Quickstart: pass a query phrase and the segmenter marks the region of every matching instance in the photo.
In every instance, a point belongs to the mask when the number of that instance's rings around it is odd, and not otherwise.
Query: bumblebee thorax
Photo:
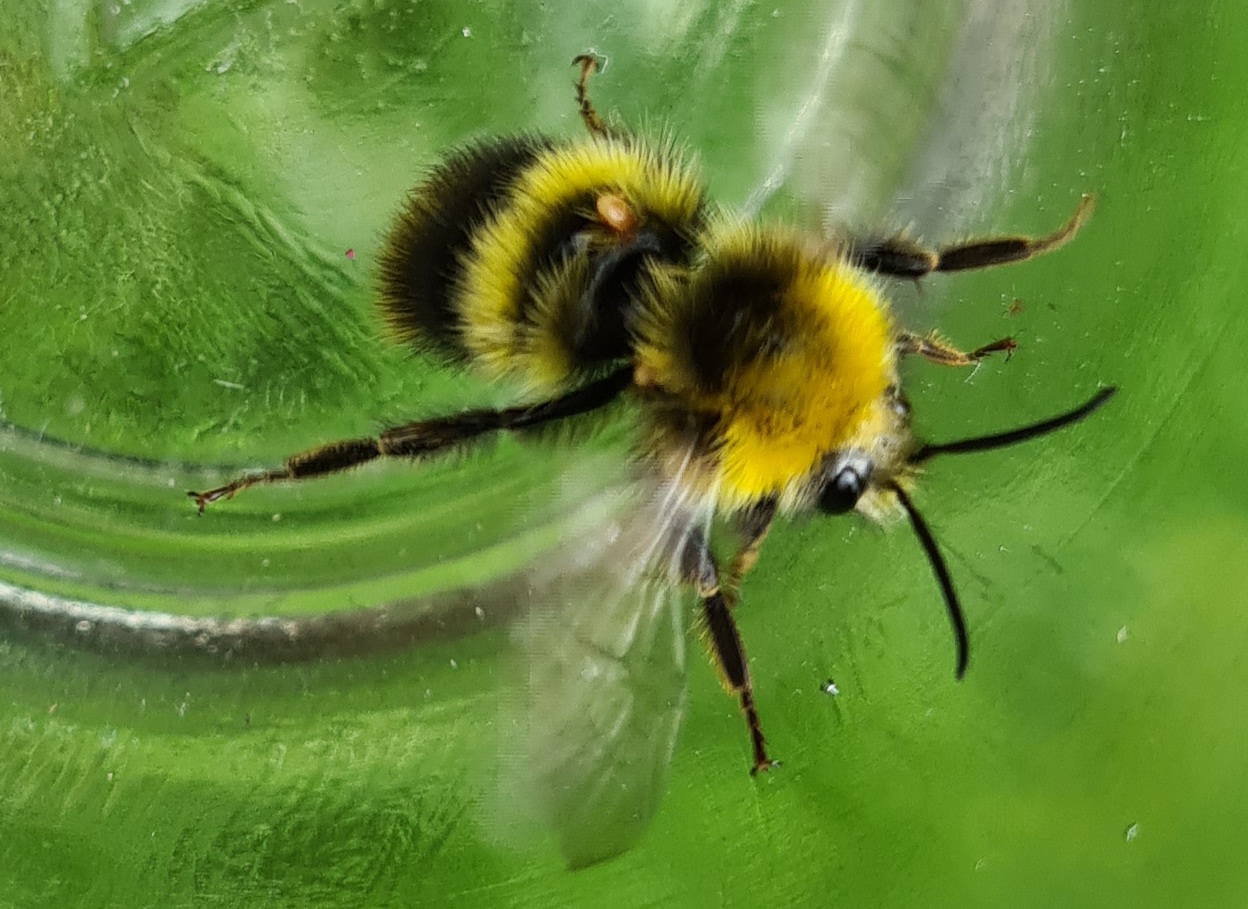
[[[880,403],[896,380],[891,324],[881,297],[863,273],[835,255],[814,256],[801,239],[785,234],[739,227],[707,246],[717,252],[692,275],[669,272],[659,280],[638,347],[636,380],[658,390],[673,402],[660,413],[681,407],[700,416],[699,459],[722,507],[739,507],[765,497],[792,498],[794,485],[803,485],[833,451],[871,443],[871,436],[880,431]]]

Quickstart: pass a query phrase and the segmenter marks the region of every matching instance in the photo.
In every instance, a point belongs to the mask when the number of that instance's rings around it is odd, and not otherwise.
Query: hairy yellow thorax
[[[873,290],[852,270],[834,265],[800,275],[791,288],[787,305],[792,308],[794,326],[783,349],[732,370],[720,403],[723,415],[719,458],[724,497],[734,500],[750,500],[781,493],[787,484],[814,469],[826,454],[855,442],[893,376],[889,323]]]
[[[832,452],[869,443],[883,429],[880,403],[888,386],[897,380],[891,322],[882,299],[867,276],[832,252],[816,256],[795,236],[743,227],[707,239],[712,255],[682,289],[675,278],[659,283],[637,347],[640,382],[660,389],[688,411],[702,414],[712,423],[698,480],[723,508],[738,508],[769,495],[786,499],[792,484],[802,481]]]

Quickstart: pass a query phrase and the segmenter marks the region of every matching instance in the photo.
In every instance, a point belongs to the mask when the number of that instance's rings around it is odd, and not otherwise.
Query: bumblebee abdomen
[[[497,377],[511,377],[537,390],[556,387],[606,361],[631,357],[632,339],[630,328],[642,275],[653,262],[688,262],[705,214],[704,190],[691,169],[669,145],[613,136],[594,137],[549,147],[516,173],[507,197],[473,235],[470,251],[464,256],[456,291],[464,344],[478,364]]]
[[[455,297],[455,283],[461,273],[463,261],[484,221],[509,196],[514,178],[552,145],[551,141],[540,136],[515,136],[475,142],[446,157],[410,195],[390,232],[380,262],[380,303],[385,320],[400,340],[462,360],[470,356],[462,341],[460,305]]]
[[[703,225],[706,204],[700,182],[671,144],[613,135],[560,142],[530,135],[477,142],[449,156],[412,195],[391,233],[381,262],[382,309],[399,338],[473,363],[495,378],[511,378],[536,391],[557,388],[607,362],[632,356],[631,323],[644,274],[653,262],[688,263]]]

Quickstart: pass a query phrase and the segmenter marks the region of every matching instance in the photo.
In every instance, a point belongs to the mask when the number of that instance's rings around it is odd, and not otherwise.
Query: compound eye
[[[825,486],[820,494],[819,505],[820,510],[828,514],[842,514],[853,510],[864,489],[864,481],[862,476],[854,467],[844,467]]]

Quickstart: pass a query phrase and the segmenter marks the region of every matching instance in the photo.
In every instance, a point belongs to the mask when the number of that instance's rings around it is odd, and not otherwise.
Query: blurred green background
[[[1243,906],[1248,898],[1246,761],[1248,462],[1247,318],[1242,303],[1248,199],[1248,7],[1075,2],[817,3],[259,2],[3,2],[0,41],[0,391],[0,906],[439,905]],[[96,646],[92,626],[68,635],[14,620],[19,609],[65,599],[187,616],[299,616],[402,603],[439,614],[439,592],[508,570],[542,549],[563,461],[549,449],[503,442],[486,455],[418,470],[391,465],[299,488],[255,490],[198,518],[181,493],[318,442],[429,414],[507,400],[506,391],[433,367],[382,339],[369,294],[380,239],[404,192],[445,148],[476,134],[526,129],[575,134],[569,60],[590,47],[610,59],[593,92],[601,110],[677,133],[699,154],[712,193],[729,207],[806,225],[909,229],[933,243],[995,230],[1048,232],[1091,190],[1098,212],[1071,247],[1026,265],[895,289],[902,318],[970,347],[1012,333],[1022,349],[971,374],[915,363],[906,376],[921,434],[940,440],[1015,425],[1073,405],[1107,382],[1123,393],[1090,423],[1021,448],[932,464],[919,499],[948,556],[972,627],[972,670],[958,685],[938,593],[913,539],[843,519],[798,521],[772,533],[739,612],[764,725],[781,770],[752,780],[739,713],[691,646],[688,706],[665,800],[640,844],[620,858],[573,873],[550,844],[500,833],[492,774],[510,644],[497,627],[385,652],[286,664],[143,655]]]

